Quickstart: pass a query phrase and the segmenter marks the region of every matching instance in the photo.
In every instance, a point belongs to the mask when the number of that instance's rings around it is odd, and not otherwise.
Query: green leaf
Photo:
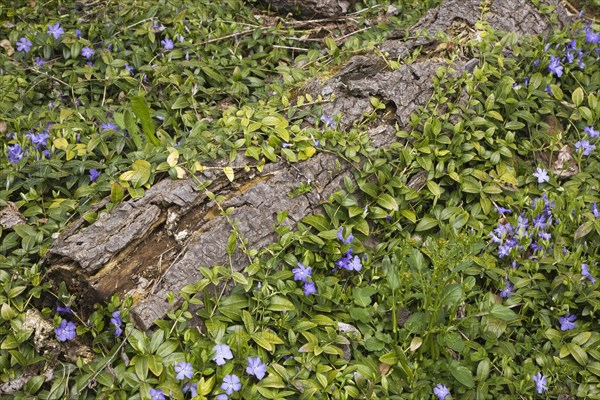
[[[588,360],[588,356],[586,352],[578,345],[574,343],[570,343],[566,344],[566,346],[569,351],[569,352],[573,357],[580,365],[584,366],[587,364]]]
[[[584,99],[584,95],[583,91],[581,87],[579,87],[575,89],[572,94],[572,100],[575,105],[575,106],[579,107],[582,103]]]
[[[589,234],[592,230],[593,229],[594,221],[590,220],[588,220],[579,226],[577,230],[575,231],[574,235],[574,239],[577,240],[582,238]]]
[[[503,321],[509,322],[517,319],[517,314],[509,308],[500,304],[494,304],[491,309],[490,315]]]
[[[440,300],[440,306],[457,306],[463,294],[462,288],[460,284],[454,283],[456,284],[452,284],[446,285],[442,291],[442,294]]]
[[[384,193],[383,193],[379,195],[377,199],[377,203],[384,208],[391,211],[397,211],[398,209],[398,205],[396,201],[393,197],[388,194]]]
[[[444,190],[440,185],[433,181],[427,181],[427,186],[429,190],[434,196],[438,197],[442,195],[444,191]]]
[[[475,384],[471,371],[467,368],[456,363],[453,363],[449,369],[454,378],[460,383],[468,388],[472,388]]]
[[[145,100],[142,96],[132,96],[131,101],[132,109],[134,113],[140,121],[142,125],[142,128],[147,138],[152,144],[156,146],[160,145],[160,141],[158,139],[155,135],[156,130],[154,121],[152,119],[150,113],[150,109]]]
[[[232,167],[230,166],[225,166],[223,169],[223,171],[226,176],[230,182],[233,182],[234,178],[234,171]]]
[[[371,304],[371,296],[377,292],[377,289],[373,286],[366,286],[368,287],[356,288],[353,289],[353,295],[354,303],[361,307],[365,307]]]
[[[171,107],[172,110],[175,110],[187,108],[190,104],[186,96],[182,96],[178,97]]]
[[[316,214],[314,215],[310,215],[302,219],[302,222],[306,224],[310,225],[317,229],[319,232],[324,231],[330,230],[330,226],[329,222],[326,217],[325,217],[321,214]]]
[[[144,185],[149,181],[151,174],[151,165],[148,161],[144,160],[136,160],[132,165],[132,169],[133,173],[130,180],[134,188],[139,188]]]
[[[418,224],[415,229],[417,232],[429,230],[438,225],[438,220],[432,217],[424,216]]]
[[[292,302],[281,296],[277,295],[270,298],[270,303],[268,307],[269,310],[279,312],[287,312],[295,310],[295,306]]]

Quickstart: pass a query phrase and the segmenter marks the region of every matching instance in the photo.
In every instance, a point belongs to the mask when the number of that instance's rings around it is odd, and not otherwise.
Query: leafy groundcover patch
[[[369,146],[366,128],[385,105],[372,98],[373,112],[351,128],[340,129],[338,116],[323,116],[319,106],[329,99],[294,96],[301,82],[382,41],[393,27],[410,25],[433,3],[362,4],[347,22],[332,26],[325,40],[313,40],[316,28],[264,15],[239,0],[218,2],[61,2],[50,10],[33,2],[18,2],[1,10],[0,84],[2,88],[0,202],[2,209],[0,268],[0,380],[9,398],[228,399],[353,399],[600,398],[599,256],[600,252],[599,137],[600,35],[598,26],[582,19],[545,37],[524,38],[477,24],[475,38],[455,39],[450,51],[467,52],[479,60],[472,73],[456,76],[450,67],[438,69],[431,100],[412,115],[408,129],[397,129],[398,141],[386,149]],[[45,283],[43,257],[56,234],[77,217],[91,223],[124,199],[140,197],[159,178],[183,178],[216,158],[235,159],[238,152],[256,160],[258,171],[266,163],[285,159],[292,163],[312,157],[318,151],[334,152],[356,165],[354,176],[323,207],[323,214],[309,216],[291,229],[283,211],[278,215],[278,241],[263,250],[247,249],[235,229],[227,251],[242,247],[252,262],[241,274],[228,266],[198,266],[205,278],[182,289],[183,302],[149,332],[139,331],[128,317],[133,299],[114,296],[85,316],[65,287],[54,288]],[[224,167],[222,173],[235,181],[235,169]],[[306,184],[289,195],[296,196],[312,189]],[[399,13],[384,17],[392,5]],[[408,179],[421,175],[420,186]],[[390,69],[405,60],[390,61]]]

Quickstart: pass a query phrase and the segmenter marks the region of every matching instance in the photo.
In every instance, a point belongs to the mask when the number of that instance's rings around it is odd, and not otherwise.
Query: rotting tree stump
[[[202,277],[197,267],[229,264],[226,244],[232,228],[215,203],[209,199],[205,191],[196,191],[197,184],[191,179],[178,180],[163,180],[152,187],[143,198],[124,202],[102,216],[92,225],[86,227],[80,222],[68,228],[53,245],[46,258],[49,265],[48,277],[55,282],[65,282],[82,306],[90,306],[116,293],[133,295],[135,304],[130,312],[141,329],[147,329],[171,309],[165,298],[170,291],[176,294],[185,285],[194,283]],[[307,85],[306,91],[314,95],[335,95],[335,100],[323,106],[327,115],[342,114],[342,127],[347,127],[372,110],[369,97],[379,97],[395,114],[392,121],[376,121],[368,132],[375,146],[385,147],[396,140],[392,123],[406,128],[411,113],[430,98],[433,92],[432,79],[438,66],[451,65],[458,75],[469,71],[478,62],[467,55],[450,63],[437,51],[441,43],[431,34],[440,29],[450,35],[476,35],[475,24],[481,16],[481,0],[449,0],[429,12],[405,35],[400,34],[380,46],[381,51],[388,54],[388,59],[401,59],[421,47],[421,56],[414,62],[391,71],[385,62],[376,55],[354,57],[333,77],[323,82],[315,79]],[[350,166],[329,153],[319,153],[311,159],[292,165],[282,162],[266,165],[262,172],[238,173],[235,183],[230,183],[222,173],[207,171],[197,176],[199,181],[212,180],[209,191],[225,196],[222,208],[235,207],[229,218],[236,222],[238,231],[248,240],[247,248],[260,249],[273,242],[276,236],[273,231],[278,211],[288,210],[288,222],[291,226],[306,216],[320,211],[320,206],[340,187],[344,177],[350,175]],[[483,18],[493,27],[524,35],[545,33],[551,30],[549,18],[540,14],[529,0],[495,0]],[[247,258],[239,249],[231,256],[234,269],[240,272],[248,263]],[[558,0],[546,0],[548,4],[556,6],[560,24],[568,23],[568,16]],[[294,197],[287,195],[302,182],[313,185],[311,192]],[[243,167],[245,161],[240,156],[236,166]],[[417,34],[424,31],[429,32],[428,36]],[[400,36],[411,38],[404,41]]]

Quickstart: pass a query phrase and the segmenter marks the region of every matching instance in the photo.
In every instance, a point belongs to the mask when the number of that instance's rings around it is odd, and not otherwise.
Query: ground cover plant
[[[19,223],[2,228],[0,260],[0,382],[18,382],[9,398],[230,399],[242,398],[421,399],[600,398],[600,343],[598,274],[600,247],[599,143],[600,29],[586,18],[545,37],[519,37],[478,23],[476,37],[447,40],[455,52],[468,52],[479,61],[471,74],[455,75],[450,67],[438,69],[433,98],[412,115],[409,129],[397,129],[397,142],[385,149],[371,147],[365,129],[384,105],[372,98],[373,112],[352,128],[339,128],[339,116],[321,114],[323,98],[295,97],[302,82],[310,75],[326,73],[351,55],[368,50],[394,28],[408,26],[437,2],[394,2],[400,14],[380,20],[389,3],[367,2],[357,8],[355,34],[345,39],[302,40],[311,32],[261,13],[240,0],[219,2],[61,2],[43,14],[44,5],[18,1],[0,10],[0,82],[2,94],[0,203]],[[335,152],[357,168],[317,215],[310,216],[291,229],[280,212],[277,242],[265,249],[246,249],[252,263],[241,273],[232,273],[231,266],[199,266],[205,278],[182,289],[183,302],[150,332],[139,331],[129,319],[130,298],[113,297],[86,316],[65,287],[49,287],[42,258],[56,234],[81,215],[90,224],[124,199],[140,197],[157,180],[189,176],[217,158],[234,159],[239,152],[256,160],[251,169],[282,159],[294,164],[321,151]],[[227,281],[234,289],[211,296],[203,288]],[[244,238],[232,235],[228,251],[244,245]],[[236,170],[225,166],[222,172],[235,181]],[[106,195],[110,199],[104,208],[93,207]],[[36,340],[45,329],[48,344]],[[312,189],[303,185],[291,197]],[[408,180],[421,175],[422,185]]]

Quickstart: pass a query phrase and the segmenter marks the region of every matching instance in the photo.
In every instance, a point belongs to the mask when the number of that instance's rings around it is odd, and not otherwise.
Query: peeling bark
[[[283,14],[290,13],[302,19],[325,18],[334,18],[345,14],[351,10],[351,6],[359,2],[361,0],[261,0],[260,2],[273,9],[277,12]]]
[[[197,184],[190,179],[176,181],[165,180],[154,185],[143,198],[123,203],[88,227],[77,225],[62,234],[48,253],[52,267],[48,274],[53,281],[66,281],[69,289],[79,297],[82,304],[90,305],[115,293],[131,294],[136,302],[131,311],[136,323],[143,329],[149,328],[155,320],[164,316],[171,306],[165,300],[168,292],[178,293],[181,288],[202,278],[197,267],[230,264],[225,248],[232,228],[204,191],[196,191]],[[482,15],[481,0],[449,0],[434,10],[430,10],[408,33],[406,40],[391,39],[379,48],[393,59],[407,57],[417,46],[429,49],[415,62],[401,66],[398,70],[390,70],[382,58],[375,55],[357,56],[351,59],[339,73],[324,82],[314,78],[304,90],[310,94],[335,95],[335,100],[324,107],[327,115],[341,114],[344,128],[351,125],[372,109],[368,98],[375,95],[395,110],[395,121],[380,121],[367,132],[376,146],[387,146],[395,140],[394,123],[405,129],[411,113],[428,100],[433,92],[432,79],[438,66],[451,65],[458,75],[470,71],[477,61],[465,55],[451,63],[436,52],[439,44],[432,36],[422,36],[417,32],[443,30],[449,35],[475,35],[474,24]],[[262,173],[238,173],[233,185],[220,173],[205,171],[197,179],[213,181],[208,190],[225,196],[222,209],[235,208],[228,217],[236,222],[238,231],[248,240],[248,248],[261,249],[276,239],[273,229],[278,211],[288,210],[288,223],[292,226],[305,216],[318,212],[322,203],[341,186],[344,176],[349,175],[349,166],[329,153],[319,153],[309,160],[292,165],[282,162],[266,165]],[[523,34],[538,34],[551,30],[548,18],[539,14],[528,0],[497,0],[492,3],[483,18],[493,27]],[[240,272],[248,263],[246,256],[239,250],[232,255],[232,267]],[[290,193],[303,182],[312,184],[314,190],[296,197],[289,197]],[[566,14],[557,0],[548,0],[557,7],[560,23],[566,23]],[[238,168],[245,165],[244,157],[239,157]]]

